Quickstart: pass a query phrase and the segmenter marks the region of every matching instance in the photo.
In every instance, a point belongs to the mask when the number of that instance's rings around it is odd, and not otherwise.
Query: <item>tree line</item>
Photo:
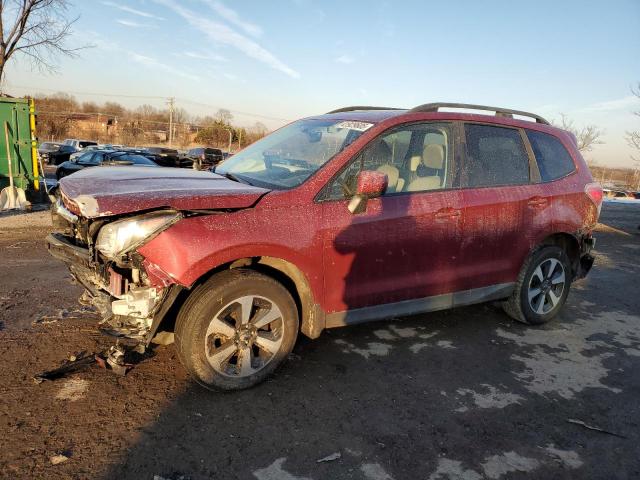
[[[170,125],[173,130],[173,146],[185,148],[194,144],[220,147],[228,150],[230,142],[233,150],[258,140],[268,133],[268,128],[259,121],[249,127],[238,126],[233,124],[234,117],[229,110],[221,109],[212,114],[203,116],[194,116],[183,108],[174,108],[172,115],[168,108],[159,108],[146,104],[133,108],[128,108],[116,102],[110,101],[99,103],[91,101],[81,102],[71,95],[62,93],[44,96],[35,95],[37,113],[37,133],[40,140],[61,140],[65,138],[81,138],[105,143],[120,144],[135,146],[146,144],[162,144],[168,142]]]

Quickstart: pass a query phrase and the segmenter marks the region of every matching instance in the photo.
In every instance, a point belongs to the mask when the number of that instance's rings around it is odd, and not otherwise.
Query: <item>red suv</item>
[[[109,167],[83,170],[60,181],[60,197],[53,214],[57,232],[48,237],[49,252],[68,263],[73,276],[87,289],[82,299],[95,305],[103,314],[101,329],[129,342],[147,345],[160,327],[167,331],[175,320],[175,345],[185,367],[198,382],[211,389],[240,389],[256,384],[273,371],[291,352],[299,332],[316,339],[323,329],[501,299],[507,314],[522,322],[538,325],[554,317],[566,301],[571,282],[586,275],[594,260],[590,254],[603,191],[593,180],[573,136],[531,113],[477,105],[427,104],[409,110],[371,107],[349,107],[291,123],[222,162],[213,173],[189,170]],[[475,114],[440,110],[444,108],[483,111]]]

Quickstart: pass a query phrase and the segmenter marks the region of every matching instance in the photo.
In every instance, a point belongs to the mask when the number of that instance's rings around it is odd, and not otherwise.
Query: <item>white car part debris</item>
[[[147,287],[143,288],[138,288],[130,290],[123,298],[112,302],[111,306],[113,315],[128,316],[147,320],[150,326],[151,319],[149,318],[157,302],[159,297],[157,289],[152,287]]]

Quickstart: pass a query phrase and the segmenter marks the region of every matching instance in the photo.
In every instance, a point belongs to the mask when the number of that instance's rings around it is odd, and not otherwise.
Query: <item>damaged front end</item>
[[[122,343],[148,346],[158,326],[182,288],[162,269],[143,258],[136,249],[183,218],[183,214],[175,210],[159,210],[115,218],[85,218],[71,200],[63,196],[52,206],[52,218],[55,232],[46,237],[50,253],[67,264],[72,277],[86,289],[80,299],[80,303],[95,307],[101,315],[100,329],[105,333],[119,338]]]

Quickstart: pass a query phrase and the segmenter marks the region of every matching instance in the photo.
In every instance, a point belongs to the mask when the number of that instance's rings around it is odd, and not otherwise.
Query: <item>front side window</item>
[[[462,175],[462,187],[477,187],[507,185],[520,185],[529,183],[530,178],[529,167],[529,159],[519,131],[511,128],[474,124],[465,124],[466,156],[463,166]]]
[[[329,185],[325,197],[329,199],[348,199],[354,195],[359,172],[366,170],[375,170],[386,174],[388,178],[388,187],[384,195],[389,195],[406,192],[419,192],[446,188],[453,150],[453,138],[450,125],[442,123],[429,123],[404,126],[383,134],[368,145]]]
[[[274,189],[286,189],[295,187],[303,183],[315,172],[350,144],[374,124],[365,122],[328,119],[297,121],[267,136],[227,159],[216,168],[215,173],[230,176],[242,182]]]
[[[531,145],[540,173],[541,178],[543,182],[549,182],[564,177],[575,170],[575,166],[572,158],[560,141],[555,137],[545,133],[529,130],[526,133]]]

